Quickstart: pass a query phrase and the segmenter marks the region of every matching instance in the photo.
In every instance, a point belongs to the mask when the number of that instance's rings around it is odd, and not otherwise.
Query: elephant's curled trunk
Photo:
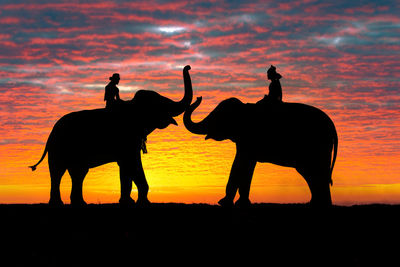
[[[193,93],[191,79],[189,74],[189,70],[192,68],[188,65],[186,66],[185,66],[183,70],[184,88],[184,95],[182,99],[180,101],[176,102],[174,100],[172,111],[172,117],[177,116],[183,113],[187,107],[191,104],[193,96]]]
[[[196,134],[203,135],[207,134],[207,124],[206,120],[196,123],[192,121],[191,116],[193,112],[200,104],[202,100],[202,97],[198,97],[194,103],[187,108],[184,114],[183,119],[184,124],[187,129],[188,130],[192,133]]]

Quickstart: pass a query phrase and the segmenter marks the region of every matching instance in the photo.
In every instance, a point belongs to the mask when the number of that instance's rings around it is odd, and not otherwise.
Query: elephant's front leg
[[[118,163],[120,170],[120,176],[121,196],[119,202],[122,205],[131,205],[135,203],[135,202],[130,196],[132,188],[132,178],[134,171],[133,173],[132,167],[126,162],[118,162]]]
[[[240,197],[237,203],[240,204],[245,203],[249,203],[249,194],[251,181],[256,163],[256,161],[248,158],[248,157],[237,152],[231,170],[228,182],[226,188],[226,196],[218,202],[222,206],[232,206],[237,191],[239,190]]]
[[[149,189],[149,188],[144,172],[141,160],[140,152],[139,156],[137,161],[135,165],[136,166],[135,171],[133,176],[133,180],[136,185],[138,189],[138,198],[137,203],[140,205],[146,205],[150,204],[150,202],[147,197]]]

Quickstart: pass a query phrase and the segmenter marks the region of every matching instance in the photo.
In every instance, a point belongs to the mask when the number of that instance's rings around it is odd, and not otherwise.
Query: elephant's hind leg
[[[49,169],[51,181],[51,187],[49,205],[56,206],[63,205],[60,194],[60,185],[61,179],[64,174],[66,170],[66,168],[55,163],[51,158],[51,156],[49,156]]]
[[[88,168],[78,168],[74,167],[76,168],[68,168],[68,171],[71,177],[72,183],[71,196],[70,194],[71,205],[86,205],[86,203],[83,198],[82,189],[83,185],[83,181],[85,177],[88,172]]]
[[[310,203],[312,206],[317,207],[328,207],[332,206],[331,194],[330,189],[330,183],[326,181],[322,181],[321,177],[316,177],[310,187],[311,192],[312,196]]]
[[[311,193],[311,198],[310,205],[316,207],[328,207],[332,205],[330,186],[329,169],[328,171],[320,170],[316,170],[309,168],[297,168],[296,170],[304,177],[310,189]]]

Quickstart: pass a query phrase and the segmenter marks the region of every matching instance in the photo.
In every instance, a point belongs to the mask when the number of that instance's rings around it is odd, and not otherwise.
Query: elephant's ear
[[[239,110],[233,110],[227,122],[227,137],[234,142],[237,142],[239,138],[246,129],[244,129],[245,121],[243,121],[243,117]]]
[[[232,104],[232,107],[230,111],[231,115],[228,124],[230,128],[229,130],[230,134],[229,139],[236,143],[239,139],[248,136],[250,133],[250,128],[252,128],[255,121],[254,115],[251,108],[249,109],[248,103],[247,105],[238,100]]]
[[[209,138],[212,138],[218,141],[229,139],[233,141],[233,142],[237,142],[240,135],[243,130],[243,103],[239,100],[235,98],[231,98],[224,101],[219,104],[214,111],[211,112],[209,116],[210,117],[209,124]]]

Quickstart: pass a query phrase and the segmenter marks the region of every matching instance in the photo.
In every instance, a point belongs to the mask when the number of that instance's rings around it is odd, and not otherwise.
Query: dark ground
[[[115,204],[89,205],[83,208],[77,208],[67,205],[60,208],[52,208],[45,204],[23,205],[0,205],[1,223],[1,266],[96,266],[165,265],[169,264],[191,266],[226,266],[231,265],[260,266],[400,266],[400,206],[374,205],[343,207],[335,206],[327,210],[317,210],[304,205],[254,204],[249,208],[236,208],[228,209],[217,206],[200,204],[153,204],[149,207],[122,208]]]

